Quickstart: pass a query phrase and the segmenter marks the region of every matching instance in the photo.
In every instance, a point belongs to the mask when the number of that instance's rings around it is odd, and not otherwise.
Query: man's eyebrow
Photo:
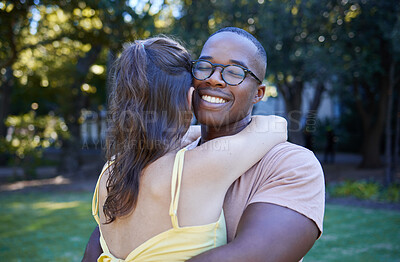
[[[240,65],[246,68],[248,68],[248,67],[244,62],[237,60],[232,60],[231,58],[230,62],[233,63]]]
[[[212,57],[210,56],[202,56],[200,57],[199,58],[199,59],[203,59],[207,60],[208,59],[212,59]]]
[[[246,68],[248,68],[248,66],[243,62],[238,60],[230,59],[229,61],[231,62],[229,63],[241,65],[242,66]],[[200,59],[209,60],[213,59],[213,57],[211,56],[202,56],[198,58]]]

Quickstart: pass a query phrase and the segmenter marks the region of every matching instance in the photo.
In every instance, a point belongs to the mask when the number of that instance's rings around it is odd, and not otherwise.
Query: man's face
[[[193,109],[196,117],[201,124],[216,128],[234,124],[244,118],[251,113],[252,106],[259,101],[264,93],[265,87],[258,82],[255,78],[248,74],[242,83],[236,86],[232,86],[225,83],[221,76],[222,67],[217,67],[212,75],[208,78],[204,80],[200,80],[194,79]],[[257,49],[251,41],[239,35],[229,32],[222,32],[210,38],[205,44],[200,55],[200,59],[207,60],[215,64],[221,64],[226,65],[231,64],[240,65],[252,71],[258,78],[263,79],[264,73],[257,58]],[[262,93],[260,95],[260,87]]]

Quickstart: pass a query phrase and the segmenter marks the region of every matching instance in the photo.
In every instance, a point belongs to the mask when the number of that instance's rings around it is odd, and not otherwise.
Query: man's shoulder
[[[262,177],[271,179],[283,176],[287,177],[300,176],[313,176],[317,175],[320,176],[324,174],[320,163],[312,151],[299,145],[288,142],[278,144],[274,147],[258,162],[244,174],[254,177]]]
[[[267,163],[275,160],[276,161],[290,161],[294,159],[292,158],[299,159],[303,159],[305,158],[312,162],[316,161],[318,162],[313,152],[306,148],[302,146],[288,142],[284,142],[276,145],[271,150],[267,152],[258,164],[262,164],[263,165]]]
[[[302,146],[289,142],[282,142],[284,143],[280,143],[273,147],[267,154],[279,151],[284,151],[284,152],[292,150],[297,150],[305,152],[312,153],[310,150]]]
[[[232,201],[236,201],[241,196],[236,196],[234,192],[241,192],[239,189],[248,190],[248,198],[247,205],[254,203],[270,203],[288,208],[306,216],[315,222],[321,233],[324,210],[325,191],[324,186],[324,177],[321,165],[313,152],[301,146],[289,142],[285,142],[277,145],[273,148],[255,165],[243,175],[234,183],[231,197]]]

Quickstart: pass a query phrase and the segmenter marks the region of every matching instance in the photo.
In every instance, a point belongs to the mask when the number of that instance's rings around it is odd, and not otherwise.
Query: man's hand
[[[257,261],[290,262],[299,261],[312,247],[318,236],[319,231],[315,223],[306,217],[290,209],[280,206],[268,203],[253,203],[247,207],[241,218],[235,239],[228,244],[211,250],[193,258],[189,261],[194,262],[207,261],[211,262],[214,261],[240,261],[259,262]]]
[[[97,262],[98,257],[101,255],[102,251],[99,238],[100,238],[100,234],[98,226],[94,229],[94,230],[91,235],[88,243],[85,250],[84,256],[82,260],[82,262]]]

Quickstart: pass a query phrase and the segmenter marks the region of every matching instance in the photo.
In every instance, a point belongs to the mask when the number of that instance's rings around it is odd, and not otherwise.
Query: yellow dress
[[[98,192],[99,182],[103,173],[106,168],[105,167],[99,178],[94,193],[92,205],[92,213],[96,221],[99,225],[100,233],[100,242],[103,252],[97,260],[99,262],[120,262],[124,261],[151,262],[186,261],[192,257],[211,249],[227,243],[225,218],[222,210],[218,221],[210,224],[195,226],[180,227],[178,222],[177,213],[181,183],[182,174],[184,159],[184,154],[187,148],[182,148],[176,155],[173,169],[171,187],[171,200],[169,212],[172,223],[172,228],[157,235],[146,241],[136,248],[124,259],[117,258],[111,254],[103,237],[100,227],[100,223],[98,215],[99,206],[98,201]],[[134,236],[134,232],[131,234]]]

